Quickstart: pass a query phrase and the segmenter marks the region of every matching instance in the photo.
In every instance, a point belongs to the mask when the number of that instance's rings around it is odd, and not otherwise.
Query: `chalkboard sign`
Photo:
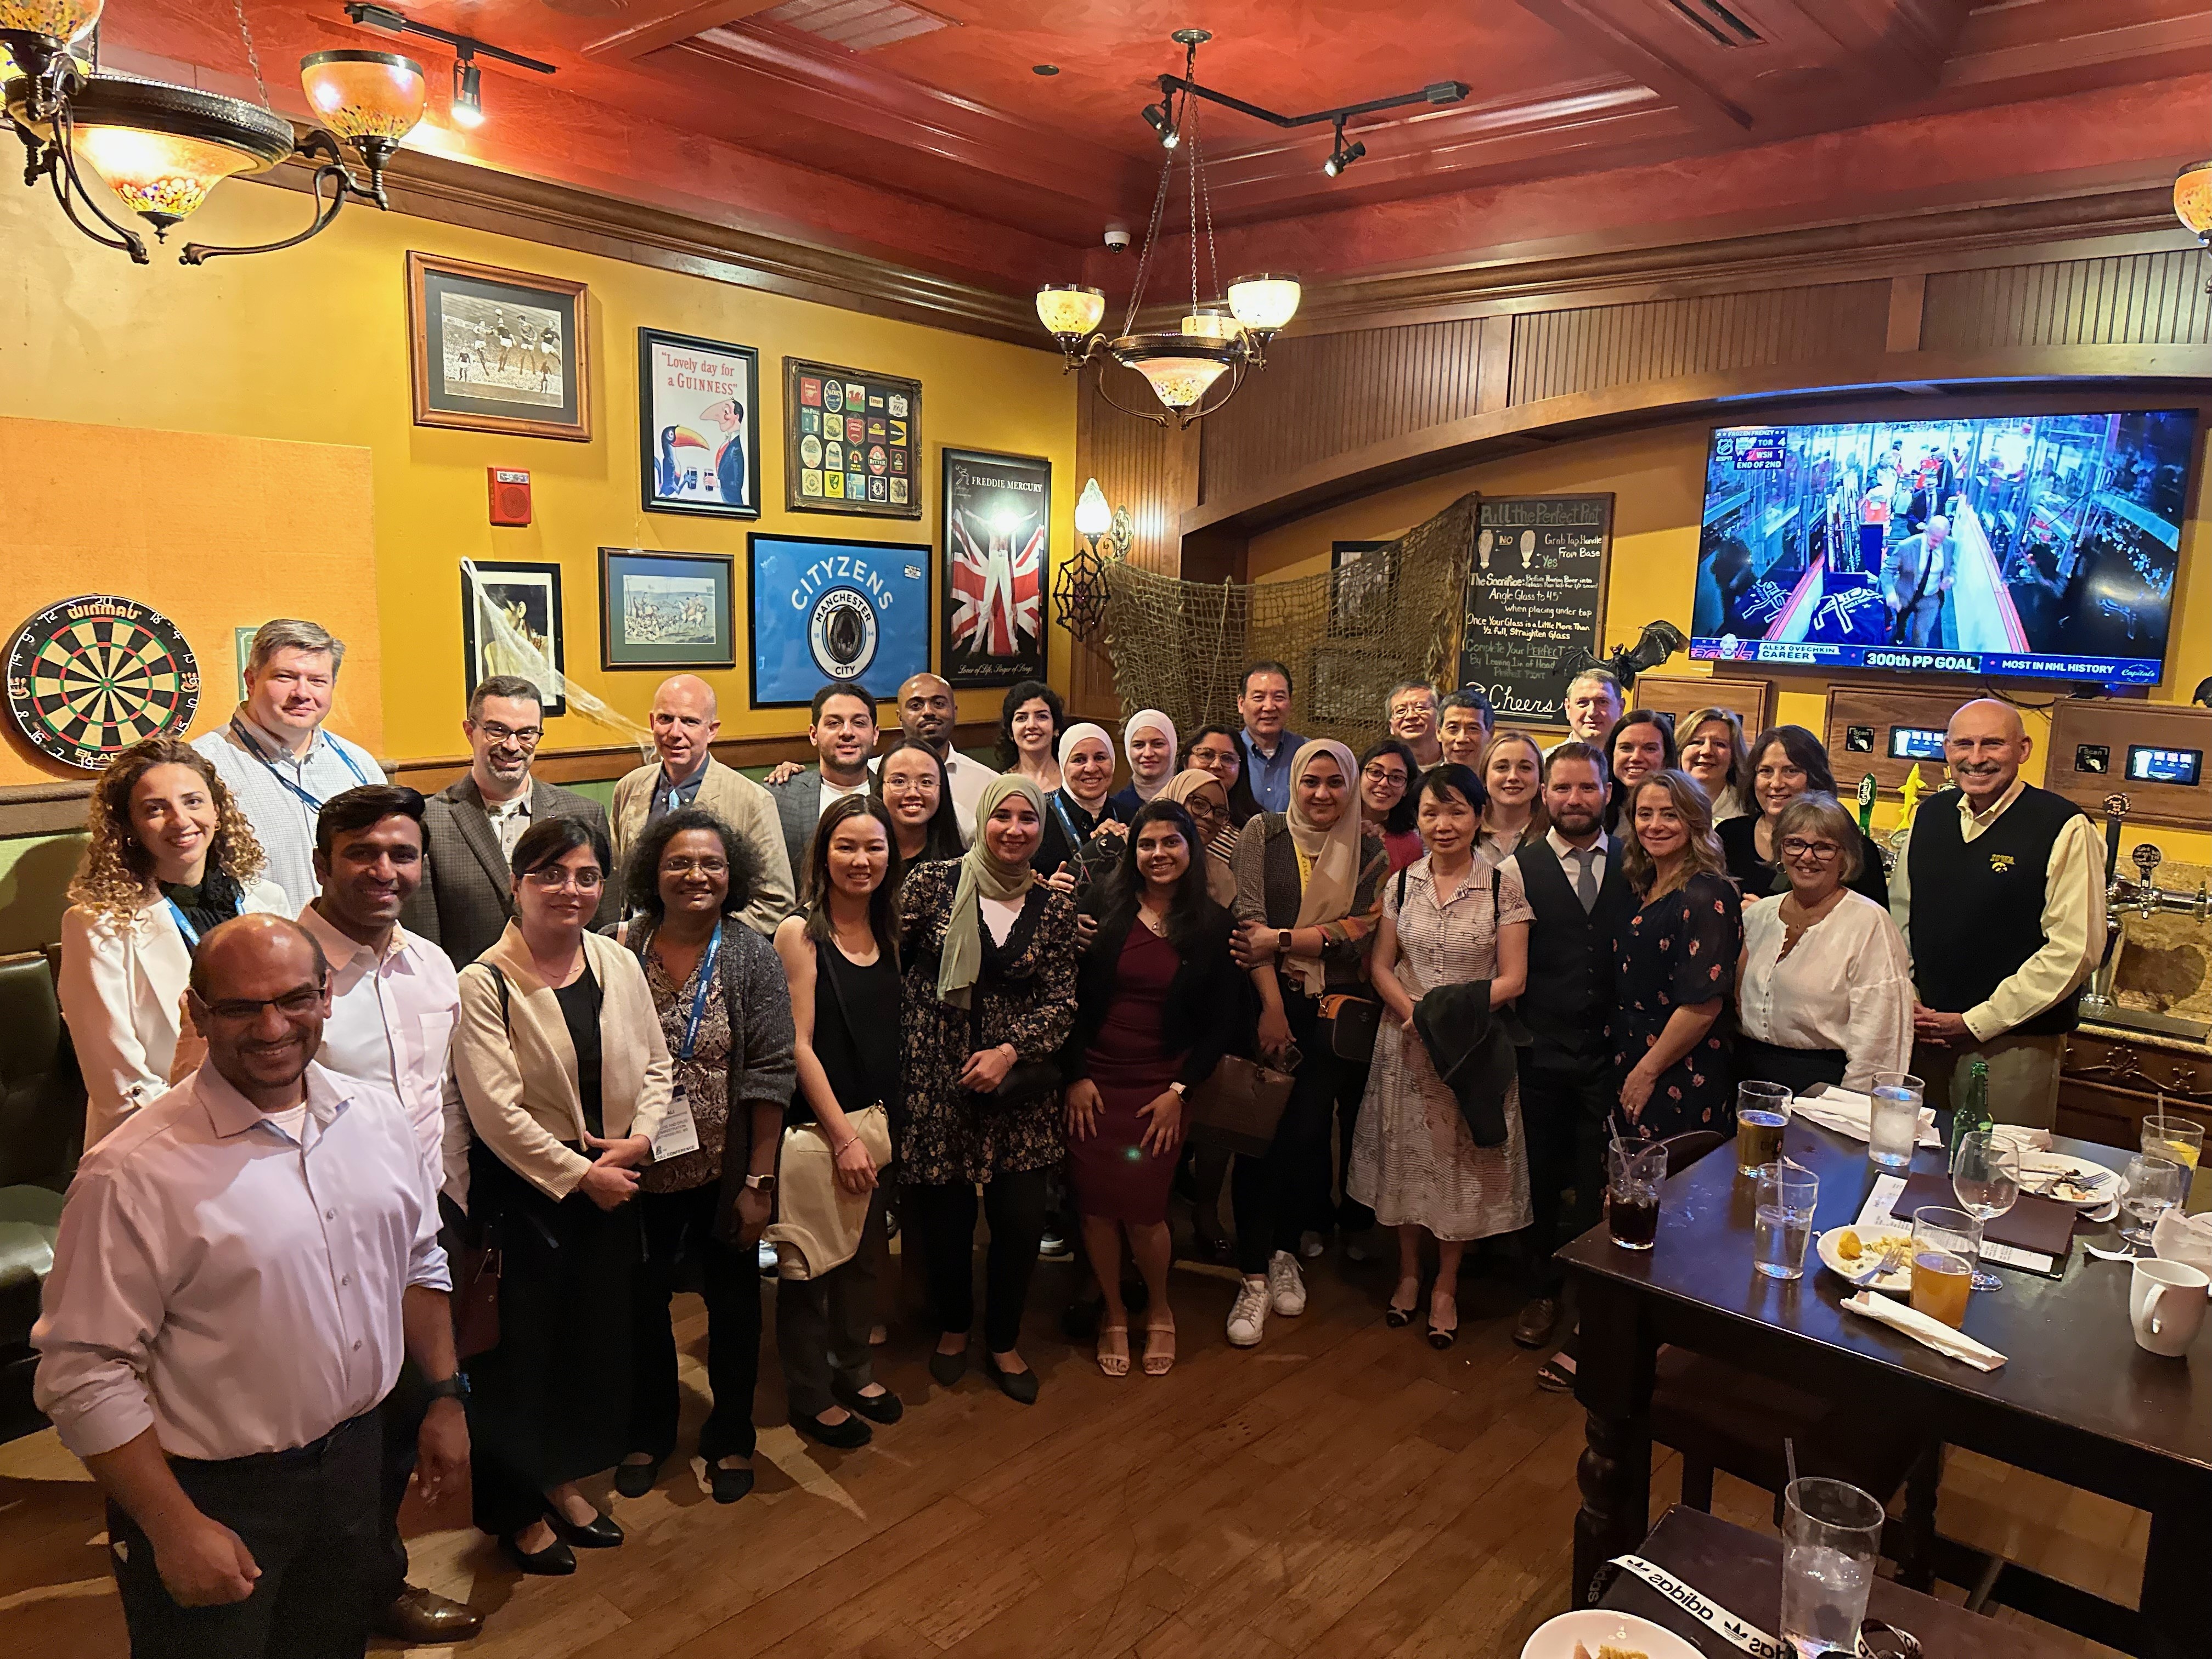
[[[1483,689],[1493,705],[1497,725],[1565,726],[1563,700],[1572,674],[1556,671],[1562,654],[1578,649],[1601,653],[1613,494],[1484,498],[1478,504],[1477,539],[1463,601],[1459,682]]]

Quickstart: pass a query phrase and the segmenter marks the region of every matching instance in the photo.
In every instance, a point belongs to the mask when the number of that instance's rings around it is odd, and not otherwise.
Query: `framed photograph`
[[[487,267],[410,250],[407,273],[413,416],[415,424],[582,441],[592,437],[589,392],[588,291],[585,283]]]
[[[1002,686],[1046,677],[1045,598],[1050,587],[1051,463],[1042,458],[946,448],[940,453],[944,516],[939,617],[939,672],[956,688]]]
[[[750,610],[750,688],[751,706],[761,708],[805,706],[825,682],[859,683],[879,703],[889,701],[904,679],[930,668],[929,545],[919,544],[853,542],[756,532],[749,537]]]
[[[252,645],[260,624],[235,626],[234,629],[234,641],[239,702],[246,702],[248,696],[246,677],[251,660]]]
[[[553,563],[477,561],[473,562],[477,579],[474,592],[465,568],[461,579],[464,638],[465,698],[484,679],[497,675],[515,675],[538,686],[545,717],[568,713],[561,678],[565,672],[561,568]]]
[[[1391,542],[1370,541],[1334,541],[1331,554],[1331,572],[1352,572],[1335,583],[1332,590],[1328,631],[1333,635],[1346,635],[1366,633],[1382,623],[1394,576],[1387,552]]]
[[[921,383],[908,379],[787,357],[785,403],[787,509],[919,520],[921,516]]]
[[[727,669],[735,667],[733,598],[734,556],[727,555],[678,553],[600,547],[602,668],[607,670]]]
[[[643,510],[726,518],[757,518],[760,511],[758,352],[754,349],[646,328],[639,329],[639,432]]]

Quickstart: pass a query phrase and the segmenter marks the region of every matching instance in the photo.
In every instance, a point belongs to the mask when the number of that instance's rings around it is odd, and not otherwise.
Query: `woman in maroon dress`
[[[1087,1249],[1106,1302],[1097,1338],[1097,1361],[1107,1376],[1125,1376],[1130,1363],[1128,1313],[1121,1294],[1121,1239],[1124,1231],[1149,1293],[1144,1372],[1163,1376],[1174,1363],[1176,1330],[1166,1290],[1172,1249],[1165,1207],[1183,1133],[1182,1091],[1208,1078],[1243,1017],[1242,976],[1227,952],[1233,918],[1208,896],[1203,853],[1194,823],[1182,805],[1163,799],[1146,804],[1135,816],[1120,864],[1091,896],[1100,926],[1079,966],[1075,1023],[1060,1059],[1067,1085],[1070,1178]]]

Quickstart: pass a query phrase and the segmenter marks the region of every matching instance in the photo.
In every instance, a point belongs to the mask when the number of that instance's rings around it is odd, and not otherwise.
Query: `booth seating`
[[[37,1359],[28,1338],[39,1314],[43,1281],[51,1268],[63,1197],[80,1154],[86,1095],[59,1010],[52,963],[45,953],[0,956],[0,1440],[12,1439],[41,1427],[45,1420],[32,1403],[32,1378]]]

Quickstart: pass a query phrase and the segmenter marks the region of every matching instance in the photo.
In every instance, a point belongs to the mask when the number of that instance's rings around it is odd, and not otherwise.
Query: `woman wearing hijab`
[[[1008,1396],[1027,1405],[1037,1398],[1038,1378],[1017,1351],[1022,1314],[1042,1235],[1050,1173],[1065,1154],[1054,1059],[1073,1024],[1078,952],[1073,902],[1039,878],[1033,860],[1047,802],[1029,780],[1002,775],[987,786],[977,804],[975,842],[958,861],[925,864],[908,873],[899,895],[899,948],[904,968],[905,1098],[894,1137],[903,1172],[903,1213],[921,1243],[939,1338],[928,1365],[933,1378],[949,1388],[964,1373],[973,1313],[971,1250],[980,1184],[989,1225],[983,1369]]]
[[[1320,998],[1328,994],[1361,994],[1364,956],[1380,914],[1379,896],[1389,859],[1380,839],[1362,833],[1353,755],[1342,743],[1319,738],[1303,744],[1291,764],[1291,804],[1286,814],[1263,812],[1246,823],[1234,857],[1239,926],[1232,947],[1239,965],[1249,970],[1260,997],[1259,1048],[1279,1065],[1295,1049],[1294,1087],[1267,1155],[1237,1159],[1232,1187],[1242,1285],[1228,1321],[1227,1338],[1233,1346],[1251,1346],[1261,1341],[1268,1310],[1290,1317],[1304,1312],[1305,1292],[1296,1253],[1304,1221],[1329,1183],[1328,1127],[1340,1096],[1356,1097],[1365,1067],[1335,1057],[1320,1014]]]
[[[1176,771],[1178,748],[1175,726],[1166,715],[1155,709],[1143,709],[1125,721],[1122,746],[1131,768],[1131,781],[1109,799],[1123,822],[1133,821],[1138,809],[1158,795]]]
[[[1176,774],[1157,798],[1182,805],[1193,819],[1204,854],[1208,897],[1223,908],[1234,909],[1237,883],[1231,864],[1238,836],[1231,823],[1227,792],[1218,778],[1209,772],[1193,769]]]
[[[1031,862],[1040,874],[1049,876],[1060,870],[1106,823],[1126,824],[1126,818],[1111,799],[1110,788],[1115,758],[1111,737],[1101,727],[1087,721],[1070,726],[1061,736],[1059,755],[1062,780],[1061,787],[1039,798],[1043,803],[1042,832]]]

